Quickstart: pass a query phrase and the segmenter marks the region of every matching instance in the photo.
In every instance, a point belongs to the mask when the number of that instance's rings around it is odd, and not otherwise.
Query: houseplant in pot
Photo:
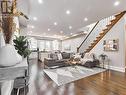
[[[18,54],[19,54],[24,58],[25,58],[30,55],[31,51],[28,49],[27,42],[28,42],[26,36],[21,36],[17,37],[16,35],[16,39],[13,40],[16,51],[17,49]]]

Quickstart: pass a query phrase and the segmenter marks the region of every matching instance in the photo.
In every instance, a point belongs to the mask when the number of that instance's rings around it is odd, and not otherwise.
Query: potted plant
[[[21,36],[17,37],[16,35],[16,39],[13,40],[15,48],[20,55],[24,58],[25,58],[30,55],[31,51],[28,49],[27,42],[28,42],[26,38],[26,36]]]
[[[99,58],[101,58],[101,60],[105,60],[107,58],[105,57],[109,57],[105,54],[101,54],[100,56],[99,54]]]

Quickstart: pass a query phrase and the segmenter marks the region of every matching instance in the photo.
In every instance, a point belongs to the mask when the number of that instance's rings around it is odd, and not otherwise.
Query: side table
[[[100,61],[102,65],[103,70],[104,69],[108,69],[109,71],[110,67],[109,66],[110,60],[111,59],[107,58],[104,60],[100,60]]]

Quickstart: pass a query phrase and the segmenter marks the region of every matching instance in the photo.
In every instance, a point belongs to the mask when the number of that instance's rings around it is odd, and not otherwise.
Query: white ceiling
[[[25,13],[29,15],[30,19],[28,23],[29,25],[33,25],[35,27],[29,27],[28,31],[32,31],[33,32],[28,32],[32,35],[38,35],[42,36],[49,35],[47,36],[60,35],[70,35],[71,33],[75,33],[80,32],[79,29],[85,26],[95,22],[102,19],[103,18],[107,17],[119,12],[126,10],[126,0],[42,0],[43,2],[44,3],[40,4],[39,5],[38,0],[18,0],[20,1],[19,6]],[[121,2],[120,3],[118,6],[114,6],[114,3],[117,1]],[[71,13],[68,15],[66,14],[66,10],[70,10]],[[37,20],[35,21],[34,22],[33,17],[37,17]],[[85,16],[86,17],[88,18],[88,21],[84,21]],[[52,23],[56,22],[59,24],[56,26]],[[72,26],[72,28],[70,31],[69,26]],[[48,32],[48,27],[51,30],[49,31]],[[63,33],[60,33],[60,31],[63,31]]]

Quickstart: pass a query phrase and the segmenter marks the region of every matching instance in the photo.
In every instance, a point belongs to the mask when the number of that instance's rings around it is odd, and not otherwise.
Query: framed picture
[[[119,40],[117,39],[112,39],[110,40],[105,40],[103,41],[103,45],[104,51],[118,51],[119,49]]]

